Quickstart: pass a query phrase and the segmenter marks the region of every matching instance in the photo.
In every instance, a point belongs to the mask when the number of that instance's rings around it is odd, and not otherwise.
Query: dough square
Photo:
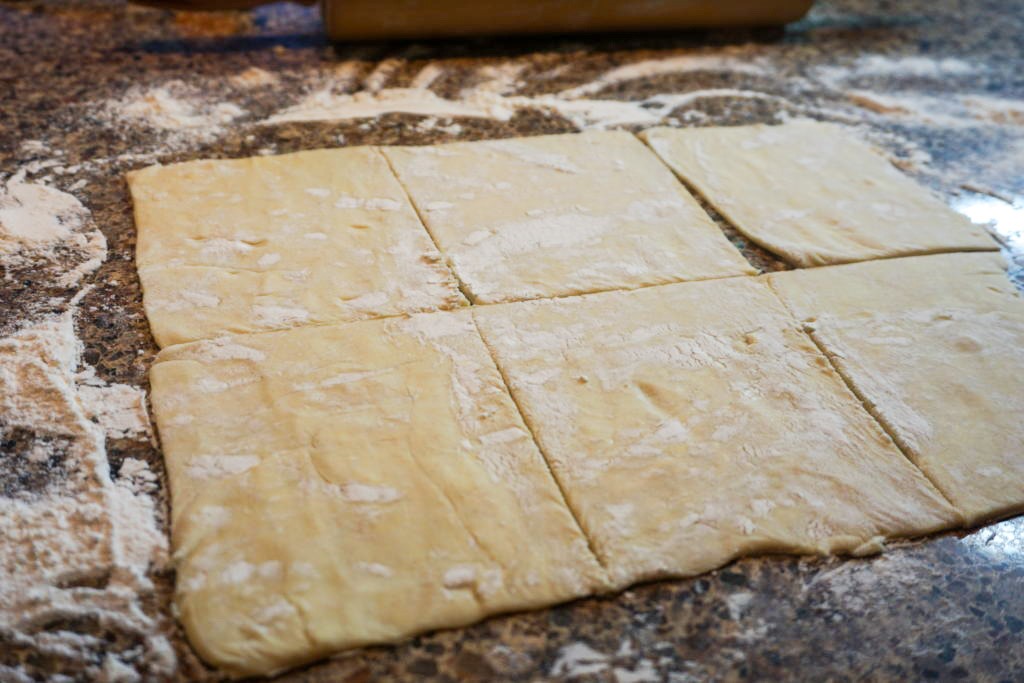
[[[463,625],[495,613],[543,606],[600,591],[607,581],[502,382],[468,312],[464,310],[204,340],[163,349],[152,370],[152,402],[163,446],[172,493],[172,541],[177,567],[177,607],[190,640],[204,659],[234,675],[268,674],[351,647],[395,641],[420,631]]]
[[[807,267],[927,253],[998,249],[991,236],[897,170],[890,162],[837,125],[808,121],[797,121],[782,125],[676,129],[655,128],[640,135],[672,169],[750,239],[797,266]]]
[[[383,157],[375,148],[361,147],[232,160],[207,160],[148,168],[129,174],[138,232],[136,259],[144,293],[144,305],[157,343],[162,346],[221,335],[363,319],[465,305],[465,300]]]
[[[918,466],[971,523],[1024,511],[1024,391],[1019,380],[1024,376],[1024,302],[1008,280],[999,254],[947,254],[899,259],[772,275],[771,284],[837,365],[840,372]]]
[[[633,135],[623,132],[591,132],[578,134],[450,144],[428,147],[392,147],[383,149],[430,232],[475,303],[493,303],[756,273],[666,167]]]
[[[740,278],[472,309],[478,325],[573,510],[615,585],[663,577],[696,575],[751,553],[819,553],[862,552],[877,545],[878,537],[916,536],[961,523],[961,517],[903,455],[851,392],[761,279]]]

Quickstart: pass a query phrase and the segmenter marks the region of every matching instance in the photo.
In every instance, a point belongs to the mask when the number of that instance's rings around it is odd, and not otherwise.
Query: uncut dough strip
[[[816,553],[862,552],[877,545],[879,538],[917,536],[961,523],[961,517],[904,457],[855,397],[761,279],[739,278],[472,309],[479,327],[569,501],[616,586],[662,577],[700,574],[742,555],[767,552]]]
[[[1024,377],[1024,303],[1006,277],[999,254],[952,254],[907,258],[771,275],[770,283],[835,362],[839,370],[911,458],[972,524],[1024,510],[1024,395],[1019,378]]]
[[[657,128],[645,131],[640,135],[663,160],[747,237],[796,266],[807,267],[924,253],[998,249],[997,245],[987,233],[895,169],[887,160],[837,125],[808,121],[798,121],[778,126],[753,126],[679,129]]]
[[[178,573],[176,603],[190,640],[203,658],[234,675],[268,674],[351,647],[389,642],[426,630],[464,625],[499,612],[540,607],[606,589],[606,580],[511,400],[467,311],[223,338],[164,348],[152,370],[153,404],[173,493],[173,546]]]
[[[375,148],[357,147],[235,160],[210,160],[152,167],[129,174],[138,232],[136,259],[144,293],[144,304],[156,342],[163,346],[231,333],[250,332],[379,317],[466,305],[456,284],[383,157]]]
[[[450,144],[427,147],[390,147],[382,148],[438,245],[475,303],[504,302],[756,273],[666,167],[636,137],[624,132],[591,132],[578,134]]]

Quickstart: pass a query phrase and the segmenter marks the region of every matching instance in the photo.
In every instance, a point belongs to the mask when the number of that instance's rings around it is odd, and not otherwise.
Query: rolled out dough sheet
[[[606,580],[518,413],[467,312],[453,312],[213,339],[163,349],[151,372],[152,400],[171,483],[178,608],[189,638],[203,658],[234,675],[266,674],[354,646],[393,641],[424,630],[462,625],[498,612],[543,606],[601,590]]]
[[[805,267],[869,260],[894,256],[970,250],[996,250],[998,245],[982,230],[901,173],[868,146],[835,125],[809,121],[797,121],[783,125],[675,129],[658,127],[641,134],[655,152],[747,237],[795,265]]]
[[[137,262],[144,293],[144,304],[156,342],[163,346],[229,333],[261,331],[307,324],[339,322],[464,305],[465,300],[379,150],[363,147],[234,160],[200,161],[144,169],[129,175],[138,231]]]
[[[1024,303],[1006,278],[999,254],[952,254],[907,258],[772,275],[769,281],[800,320],[805,321],[817,341],[833,358],[840,371],[907,453],[971,523],[1024,510],[1024,360]]]
[[[616,586],[657,577],[694,575],[719,566],[741,555],[766,552],[829,553],[865,551],[882,537],[915,536],[960,523],[960,516],[901,453],[783,308],[762,279],[741,278],[472,309],[482,333],[580,522]]]
[[[393,147],[383,149],[426,225],[475,303],[493,303],[747,274],[755,272],[665,166],[636,137],[624,132],[592,132],[579,134],[451,144],[429,147]]]

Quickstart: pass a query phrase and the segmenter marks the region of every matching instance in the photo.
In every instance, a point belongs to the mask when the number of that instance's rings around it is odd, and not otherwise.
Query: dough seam
[[[507,302],[492,302],[476,303],[470,300],[469,305],[456,308],[439,308],[408,312],[402,312],[380,315],[343,322],[335,321],[304,322],[284,327],[239,332],[225,331],[214,336],[182,341],[160,347],[160,351],[222,338],[236,338],[243,339],[249,337],[312,328],[342,326],[372,321],[398,319],[406,319],[414,315],[422,315],[505,306],[517,303],[569,299],[616,292],[631,292],[690,283],[747,278],[757,278],[771,273],[763,273],[759,275],[749,275],[743,274],[719,276],[676,282],[646,284],[628,288],[618,287],[590,290],[582,292],[530,298]]]
[[[932,486],[961,517],[961,526],[965,525],[966,517],[964,512],[929,474],[913,456],[911,451],[884,417],[877,410],[874,404],[860,392],[857,386],[842,369],[841,361],[829,351],[812,329],[802,325],[803,331],[816,346],[845,385],[856,397],[864,409],[876,422],[892,441],[901,454],[913,465]]]
[[[805,264],[792,264],[795,270],[811,270],[829,267],[898,259],[960,253],[986,253],[1000,250],[999,244],[994,243],[992,247],[938,247],[898,253],[894,254],[880,255],[865,259],[844,260],[827,263]]]
[[[708,209],[711,209],[740,236],[745,240],[764,250],[773,257],[778,258],[793,267],[797,267],[787,259],[781,256],[777,252],[746,233],[738,227],[735,221],[720,209],[694,185],[684,178],[658,151],[650,142],[645,135],[646,131],[641,131],[633,135],[650,150],[658,160],[673,176],[682,187],[693,197],[715,225],[728,240],[729,235],[723,230]],[[737,247],[740,254],[760,275],[765,272],[746,255],[743,250]]]
[[[549,457],[538,439],[534,428],[514,392],[504,369],[498,360],[497,356],[480,329],[475,316],[471,314],[470,316],[477,334],[481,340],[497,371],[508,394],[533,442],[541,456],[549,475],[560,493],[562,501],[587,544],[588,551],[602,570],[605,590],[617,590],[611,586],[606,560],[598,553],[596,545],[583,524],[576,510],[571,504],[566,490],[553,468]],[[591,594],[599,594],[599,590]]]
[[[800,264],[793,261],[765,242],[741,229],[736,221],[711,200],[700,188],[683,177],[658,151],[646,136],[646,131],[642,131],[635,136],[647,146],[662,164],[666,166],[681,185],[702,204],[702,210],[705,205],[710,207],[739,234],[757,246],[763,249],[793,268],[802,268]],[[739,250],[741,254],[749,263],[750,259]],[[755,264],[750,264],[756,268]]]
[[[961,518],[961,526],[966,526],[967,517],[962,508],[955,504],[939,483],[929,475],[927,470],[913,457],[913,453],[885,417],[878,410],[875,404],[863,394],[847,373],[843,372],[843,363],[836,354],[830,352],[813,330],[806,326],[802,326],[804,332],[827,360],[829,365],[836,373],[861,404],[863,408],[892,440],[899,451],[910,464],[917,468],[939,494]]]
[[[700,278],[636,285],[636,286],[600,288],[589,289],[585,291],[553,295],[544,295],[533,297],[526,297],[508,301],[499,301],[478,303],[470,301],[470,309],[515,305],[520,303],[563,300],[617,292],[635,292],[648,289],[673,286],[684,284],[743,278],[755,278],[761,275],[740,274],[711,276]]]
[[[383,159],[392,175],[415,214],[420,225],[430,240],[438,254],[442,257],[445,267],[453,277],[459,291],[471,306],[476,304],[476,299],[467,285],[462,279],[452,263],[448,254],[441,248],[440,244],[430,229],[421,210],[395,168],[389,156],[383,153],[378,146],[372,146],[373,151]]]
[[[887,420],[878,412],[876,407],[858,388],[851,378],[843,369],[842,364],[838,357],[829,351],[825,343],[820,339],[811,326],[799,319],[786,300],[776,289],[771,277],[765,277],[768,288],[781,302],[784,308],[828,362],[830,367],[856,399],[864,410],[878,425],[908,462],[914,466],[960,517],[960,527],[966,526],[966,514],[922,466],[913,455],[913,451],[900,439],[897,432]]]

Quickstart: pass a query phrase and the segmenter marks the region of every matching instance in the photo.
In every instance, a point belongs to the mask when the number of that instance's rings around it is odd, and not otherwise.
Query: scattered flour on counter
[[[106,437],[146,431],[140,396],[123,386],[105,387],[81,361],[81,342],[74,336],[73,309],[28,326],[0,340],[0,432],[12,446],[3,453],[4,466],[0,474],[0,628],[9,649],[48,659],[47,671],[67,670],[89,679],[134,681],[169,676],[175,666],[175,655],[166,637],[158,633],[157,622],[165,616],[147,614],[142,605],[154,589],[147,571],[166,562],[167,540],[158,527],[154,499],[148,494],[156,487],[156,477],[142,461],[126,459],[123,474],[115,483],[109,470],[105,445]],[[8,664],[1,664],[0,680],[31,680],[33,672]],[[98,413],[95,402],[107,404]]]
[[[409,87],[384,88],[389,71],[378,71],[364,83],[365,89],[354,93],[339,93],[334,89],[353,85],[347,74],[311,92],[301,100],[266,119],[264,124],[304,121],[347,120],[376,117],[388,113],[414,114],[434,118],[429,127],[435,127],[437,118],[466,117],[507,121],[519,110],[547,110],[567,118],[580,129],[633,125],[657,125],[677,108],[710,98],[747,98],[780,100],[796,110],[801,105],[766,92],[733,88],[717,88],[656,95],[636,102],[588,97],[617,84],[660,75],[704,71],[720,71],[759,75],[771,74],[771,68],[762,58],[727,55],[676,55],[663,59],[653,59],[613,68],[590,82],[554,93],[527,96],[515,94],[525,64],[513,62],[483,67],[477,71],[478,81],[450,100],[428,89],[443,73],[436,64],[428,65],[411,82]]]
[[[298,103],[267,119],[262,123],[273,124],[296,121],[346,120],[375,117],[389,112],[439,117],[484,118],[507,122],[519,110],[539,109],[551,111],[564,117],[581,129],[600,129],[614,126],[657,125],[676,109],[703,99],[718,98],[776,99],[798,109],[796,104],[776,95],[757,91],[726,88],[700,90],[677,94],[656,95],[639,101],[605,100],[567,97],[563,93],[533,96],[506,95],[479,89],[466,92],[457,100],[443,98],[429,90],[403,88],[382,90],[374,93],[334,94],[328,89],[316,91]]]
[[[96,107],[98,116],[112,128],[127,123],[141,126],[162,134],[162,146],[181,147],[191,142],[202,142],[214,139],[224,132],[226,126],[247,115],[246,111],[234,103],[212,101],[194,88],[181,81],[173,80],[158,86],[143,88],[139,87],[130,89],[123,97],[99,103]]]
[[[944,571],[923,558],[896,550],[864,561],[842,561],[835,568],[822,571],[803,590],[821,587],[826,591],[825,600],[829,606],[851,613],[866,613],[876,610],[883,610],[889,599],[899,596],[903,599],[916,593],[925,578]]]
[[[760,57],[743,58],[716,54],[706,55],[682,55],[661,59],[646,60],[624,65],[606,72],[591,82],[563,91],[561,96],[570,97],[579,97],[597,93],[610,86],[630,81],[663,75],[680,74],[700,71],[709,72],[729,72],[753,75],[763,75],[770,74],[770,69]]]
[[[142,460],[125,458],[117,478],[111,477],[106,448],[108,439],[151,439],[144,392],[133,386],[106,383],[81,359],[82,345],[75,335],[73,310],[87,290],[79,290],[63,314],[45,316],[0,338],[0,470],[0,632],[6,656],[0,665],[0,680],[60,680],[61,671],[91,680],[136,681],[169,677],[175,669],[175,654],[165,633],[170,632],[168,615],[147,613],[154,589],[148,572],[167,561],[167,540],[158,523],[157,476]],[[0,266],[8,275],[26,268],[62,287],[73,287],[102,264],[108,251],[103,234],[91,227],[90,212],[72,195],[40,182],[26,182],[25,175],[59,168],[59,162],[43,160],[0,182]],[[32,153],[48,152],[44,144],[22,145]],[[22,317],[32,320],[30,309]]]
[[[119,103],[116,114],[124,118],[144,123],[154,128],[165,130],[195,129],[212,127],[231,122],[245,113],[241,108],[231,103],[218,103],[207,105],[172,95],[172,89],[183,84],[179,82],[172,82],[164,86],[143,91],[131,91],[126,99]]]
[[[487,102],[463,102],[445,99],[426,89],[410,88],[392,88],[372,92],[364,91],[351,94],[334,93],[329,87],[311,93],[298,103],[281,111],[267,119],[264,123],[271,124],[300,121],[344,120],[348,119],[371,118],[390,113],[402,113],[441,117],[492,118],[500,120],[508,120],[514,112]]]
[[[850,101],[861,109],[886,118],[902,118],[915,123],[954,129],[982,125],[997,125],[1024,126],[1024,106],[1018,100],[995,97],[987,93],[949,92],[946,83],[951,78],[976,76],[983,70],[979,66],[957,58],[932,58],[921,56],[892,57],[876,54],[862,56],[850,63],[819,66],[810,70],[811,78],[827,88],[844,93]]]
[[[609,666],[610,656],[595,650],[583,642],[575,642],[561,648],[556,659],[549,672],[551,677],[577,677],[606,672]]]
[[[76,376],[79,398],[88,417],[101,426],[110,438],[125,438],[139,436],[148,437],[151,433],[150,421],[147,413],[145,392],[140,388],[118,383],[109,384],[97,379],[93,368],[89,367],[85,372],[80,373]]]
[[[20,246],[33,246],[66,240],[75,231],[81,228],[90,215],[83,205],[73,196],[45,185],[26,183],[15,176],[6,183],[0,202],[0,247],[6,254]]]
[[[9,278],[12,270],[27,268],[53,270],[53,284],[63,287],[74,287],[87,275],[95,271],[106,258],[107,250],[106,239],[99,230],[90,229],[90,212],[72,195],[44,184],[24,181],[25,171],[20,171],[0,183],[0,266]]]
[[[907,92],[885,93],[856,89],[850,89],[845,92],[853,103],[874,113],[897,118],[911,118],[918,122],[954,129],[989,124],[1019,126],[1024,124],[1024,103],[1015,100],[975,94],[961,95],[947,95],[912,93]]]
[[[737,621],[741,619],[754,597],[753,593],[745,591],[728,595],[725,599],[726,604],[730,617],[733,621]]]
[[[584,642],[573,642],[561,648],[548,674],[552,678],[556,677],[566,680],[574,680],[599,676],[599,680],[610,680],[616,683],[656,683],[665,679],[651,660],[645,657],[640,658],[629,667],[625,666],[625,661],[635,653],[632,645],[627,638],[620,644],[618,651],[612,654],[606,654],[596,650]]]
[[[964,60],[949,57],[936,59],[922,56],[890,56],[878,54],[862,55],[848,65],[827,65],[814,68],[811,75],[831,86],[836,87],[850,81],[863,78],[878,77],[914,79],[926,78],[939,79],[958,76],[967,76],[977,73],[979,67]]]

